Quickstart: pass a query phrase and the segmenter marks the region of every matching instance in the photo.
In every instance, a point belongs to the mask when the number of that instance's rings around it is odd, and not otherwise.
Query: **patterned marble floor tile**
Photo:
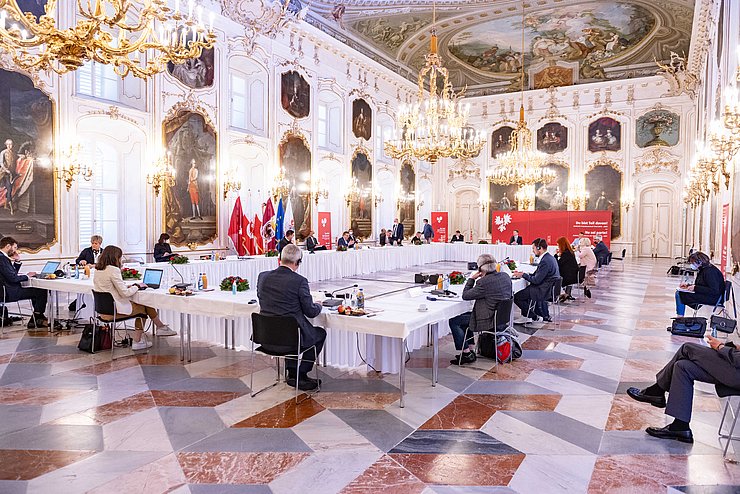
[[[517,469],[524,459],[524,454],[473,455],[437,454],[393,454],[388,455],[423,482],[431,484],[466,485],[497,485],[504,486],[508,485]]]
[[[313,399],[326,409],[382,409],[398,400],[398,393],[365,393],[323,392],[317,394]]]
[[[309,398],[297,404],[294,399],[287,400],[273,407],[237,423],[231,426],[237,428],[243,427],[250,428],[289,428],[294,426],[324,410],[324,407],[319,404],[316,400]]]
[[[356,450],[348,455],[346,451],[322,451],[313,454],[296,466],[277,478],[268,485],[274,494],[295,494],[297,486],[316,486],[316,490],[326,494],[334,494],[339,492],[375,462],[383,454],[377,450]]]
[[[9,450],[2,450],[0,465],[0,480],[30,480],[52,471],[59,469],[93,455],[95,451],[73,451],[51,450]]]
[[[129,357],[118,358],[114,360],[105,362],[100,362],[85,366],[69,371],[70,373],[84,375],[93,375],[97,376],[108,373],[132,367],[138,367],[139,365],[138,359],[134,356],[127,356]]]
[[[386,452],[412,433],[414,429],[391,414],[386,411],[376,410],[334,410],[332,412],[359,433],[366,438],[382,451]]]
[[[500,380],[523,381],[535,370],[562,369],[577,369],[582,365],[581,361],[576,359],[568,360],[528,360],[520,359],[506,364],[502,364],[498,366],[493,370],[487,372],[479,379],[484,380]]]
[[[561,455],[526,455],[526,457],[517,470],[508,486],[521,493],[532,492],[539,492],[551,494],[561,493],[566,494],[586,491],[596,459],[595,455],[580,456],[576,455],[565,456]]]
[[[466,429],[475,430],[479,429],[488,421],[495,411],[491,408],[484,405],[464,395],[460,395],[421,426],[420,429]]]
[[[245,359],[245,360],[212,370],[200,375],[202,377],[236,378],[247,376],[253,372],[273,367],[274,366],[262,359],[255,359],[254,366],[251,362],[251,359]]]
[[[128,416],[103,426],[103,439],[106,451],[154,451],[171,452],[173,448],[169,435],[159,412],[156,408],[150,408]]]
[[[155,406],[155,404],[150,392],[144,392],[125,398],[121,400],[109,403],[74,414],[63,417],[52,422],[54,424],[81,425],[103,425],[120,419]]]
[[[182,451],[189,452],[217,452],[221,451],[230,452],[303,452],[309,453],[313,451],[290,429],[240,428],[227,428],[186,447]]]
[[[184,407],[214,407],[226,402],[230,401],[245,394],[237,392],[207,391],[180,391],[158,390],[152,390],[151,394],[157,406]]]
[[[343,451],[348,452],[357,450],[372,451],[380,452],[370,441],[329,410],[326,410],[305,420],[291,429],[310,449],[317,452],[324,451]]]
[[[212,452],[196,453],[177,453],[177,458],[188,483],[250,484],[268,484],[285,472],[293,468],[308,457],[309,453],[255,453],[233,452]]]
[[[425,488],[425,484],[420,481],[406,469],[389,456],[384,455],[368,468],[359,476],[344,488],[340,494],[375,494],[379,492],[390,494],[419,494],[423,492]]]
[[[172,446],[176,451],[205,438],[222,430],[226,427],[214,409],[202,407],[160,407],[156,409],[160,416]]]
[[[17,449],[30,450],[53,450],[86,451],[99,451],[103,449],[102,432],[100,426],[84,425],[60,425],[43,424],[1,436],[0,437],[0,450],[13,450]]]
[[[55,402],[71,396],[79,395],[83,391],[76,389],[51,389],[19,387],[0,387],[0,402],[4,405],[43,405]]]
[[[169,454],[159,459],[146,464],[128,473],[119,476],[108,482],[88,491],[88,494],[102,494],[136,492],[148,493],[171,492],[186,483],[186,478],[175,454]]]
[[[521,453],[515,449],[478,430],[417,430],[391,450],[388,454],[401,453],[424,454],[442,454],[509,455]]]
[[[601,430],[555,412],[527,411],[504,411],[502,413],[515,418],[520,421],[537,428],[566,441],[594,454],[598,452],[599,447],[604,432]]]

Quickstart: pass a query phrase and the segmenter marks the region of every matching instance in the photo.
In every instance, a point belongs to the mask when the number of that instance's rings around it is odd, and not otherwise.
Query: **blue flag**
[[[284,235],[284,213],[283,202],[282,198],[278,198],[278,206],[276,216],[276,225],[275,238],[279,241]]]

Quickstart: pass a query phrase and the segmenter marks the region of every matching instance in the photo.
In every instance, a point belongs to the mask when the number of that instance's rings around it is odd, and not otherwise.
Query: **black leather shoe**
[[[304,391],[311,391],[317,389],[321,382],[314,379],[307,380],[303,379],[298,379],[298,389]],[[296,383],[295,379],[287,378],[285,383],[292,387],[296,387]]]
[[[648,427],[646,430],[647,434],[657,438],[666,439],[671,439],[686,443],[694,443],[692,430],[678,431],[673,431],[669,430],[670,425],[661,428],[653,427]]]
[[[584,288],[584,293],[587,298],[592,298],[592,294],[589,288],[585,287],[587,288]]]
[[[450,360],[450,363],[456,365],[460,365],[472,363],[478,359],[474,351],[470,351],[468,352],[463,352],[462,357],[458,356],[455,358]]]
[[[643,390],[641,390],[635,387],[631,387],[627,389],[627,394],[632,398],[637,401],[648,403],[655,407],[662,408],[666,408],[666,400],[664,395],[660,396],[646,395]]]

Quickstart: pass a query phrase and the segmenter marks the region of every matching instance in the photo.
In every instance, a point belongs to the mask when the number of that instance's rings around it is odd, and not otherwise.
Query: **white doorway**
[[[456,230],[460,230],[464,236],[466,241],[470,241],[472,232],[472,237],[476,242],[480,234],[480,212],[478,204],[479,192],[472,190],[459,191],[455,196],[455,207],[452,216],[452,222],[449,227],[451,235]]]
[[[638,206],[639,216],[639,233],[638,256],[643,257],[655,257],[668,258],[672,256],[671,249],[673,220],[672,201],[672,190],[667,187],[657,187],[645,188],[640,195],[640,202]]]

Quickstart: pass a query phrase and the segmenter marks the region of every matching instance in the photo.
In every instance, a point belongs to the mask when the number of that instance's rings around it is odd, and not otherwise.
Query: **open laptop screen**
[[[60,261],[47,261],[41,272],[43,274],[52,274],[56,272],[60,265]]]
[[[143,283],[153,288],[158,288],[161,284],[163,274],[163,270],[157,269],[145,269],[143,277]]]

